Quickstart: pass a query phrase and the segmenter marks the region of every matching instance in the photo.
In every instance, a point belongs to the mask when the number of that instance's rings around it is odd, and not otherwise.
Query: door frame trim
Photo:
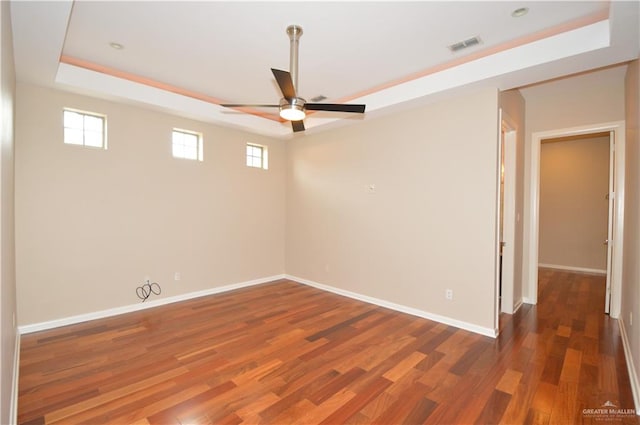
[[[501,219],[503,228],[502,238],[506,243],[502,258],[502,298],[500,308],[500,313],[512,314],[516,311],[514,295],[515,273],[516,195],[517,189],[516,185],[517,163],[517,126],[508,114],[502,113],[501,137],[504,137],[502,145],[504,162],[504,192],[502,201],[504,205]]]
[[[610,316],[617,319],[620,315],[621,301],[624,217],[625,169],[625,121],[615,121],[568,128],[537,132],[532,133],[529,149],[529,157],[530,173],[529,180],[530,188],[528,198],[529,227],[528,236],[528,257],[526,263],[526,271],[524,276],[527,288],[525,302],[537,305],[538,281],[539,212],[540,178],[540,153],[541,143],[543,139],[612,131],[615,135],[615,159],[616,167],[615,172],[616,188],[615,197],[616,209],[614,213],[614,228],[613,261],[611,271],[611,303]]]
[[[610,195],[616,191],[615,183],[617,182],[615,174],[617,167],[615,151],[616,140],[616,136],[614,132],[610,130],[609,135],[609,162],[607,208],[607,236],[606,247],[607,251],[606,268],[605,313],[610,314],[611,307],[612,283],[612,271],[614,256],[614,247],[610,240],[616,240],[617,238],[614,239],[614,227],[616,222],[615,215],[617,203],[615,197]]]

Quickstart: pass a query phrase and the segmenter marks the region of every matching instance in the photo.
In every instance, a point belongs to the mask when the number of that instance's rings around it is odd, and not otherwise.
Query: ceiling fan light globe
[[[300,121],[304,119],[306,115],[302,105],[296,104],[290,105],[282,105],[280,109],[280,117],[286,120],[293,121]]]

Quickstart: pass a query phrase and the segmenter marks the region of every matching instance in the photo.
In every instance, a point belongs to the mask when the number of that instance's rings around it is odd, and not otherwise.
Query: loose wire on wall
[[[161,295],[161,289],[159,284],[155,282],[151,283],[148,279],[145,284],[136,288],[136,294],[143,302],[147,300],[152,293],[156,295]]]

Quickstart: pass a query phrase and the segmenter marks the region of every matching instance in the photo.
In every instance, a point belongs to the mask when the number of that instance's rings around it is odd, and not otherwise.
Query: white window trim
[[[180,128],[173,128],[171,134],[171,149],[173,158],[178,159],[192,160],[196,160],[202,162],[204,158],[203,153],[203,134],[199,132],[194,131]],[[174,133],[180,133],[195,136],[197,137],[197,158],[193,158],[181,156],[176,156],[173,150],[173,146],[174,142],[173,139]]]
[[[245,150],[245,165],[250,168],[254,168],[266,170],[268,169],[268,148],[267,146],[254,143],[246,143]],[[247,164],[247,159],[249,156],[247,153],[247,147],[253,147],[260,148],[262,153],[261,158],[261,166],[255,166]],[[250,157],[255,158],[255,155]]]
[[[97,113],[78,109],[75,108],[63,107],[62,122],[62,127],[63,135],[62,133],[63,144],[70,146],[78,146],[86,148],[95,149],[107,149],[107,118],[106,114]],[[83,136],[83,144],[71,143],[66,142],[65,132],[66,128],[65,123],[65,113],[66,111],[102,119],[102,146],[96,146],[88,145],[84,143],[84,133]]]

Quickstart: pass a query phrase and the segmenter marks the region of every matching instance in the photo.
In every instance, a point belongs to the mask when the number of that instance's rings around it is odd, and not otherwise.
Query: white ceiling
[[[307,100],[323,94],[328,102],[367,103],[365,116],[318,112],[304,120],[309,133],[427,102],[465,90],[488,85],[504,90],[627,61],[639,57],[639,9],[637,1],[414,1],[410,2],[320,1],[195,1],[12,1],[11,7],[17,80],[142,105],[193,118],[276,137],[293,137],[289,124],[277,121],[277,108],[241,112],[221,107],[216,103],[277,103],[281,95],[269,68],[289,69],[289,39],[284,30],[292,23],[304,27],[300,41],[299,94]],[[483,43],[458,53],[449,52],[447,45],[478,35]],[[511,16],[512,10],[528,6],[529,13],[517,19]],[[110,47],[112,41],[125,46],[121,51]]]

